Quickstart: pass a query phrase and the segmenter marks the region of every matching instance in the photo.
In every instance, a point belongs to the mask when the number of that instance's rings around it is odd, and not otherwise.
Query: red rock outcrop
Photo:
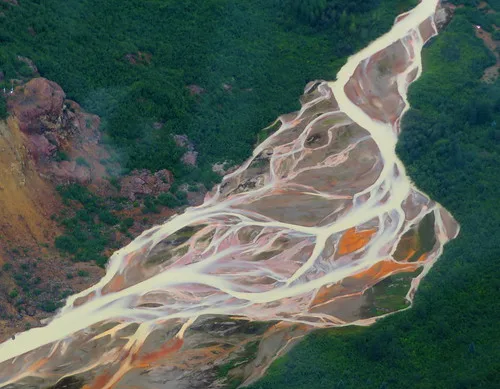
[[[39,76],[38,69],[37,67],[31,59],[26,57],[20,56],[18,54],[17,59],[20,61],[24,63],[29,67],[31,71],[33,76]],[[31,33],[29,29],[27,31]]]
[[[187,150],[180,159],[186,165],[192,166],[196,166],[197,162],[198,152],[194,148],[193,144],[186,135],[174,135],[174,139],[177,145],[180,147],[186,148]]]
[[[195,84],[191,84],[186,87],[189,91],[192,96],[200,95],[204,93],[205,91],[205,89],[198,85]]]
[[[124,56],[124,59],[128,61],[129,63],[133,65],[142,64],[148,64],[150,63],[152,58],[152,54],[151,53],[138,51],[137,53],[129,53]]]
[[[59,181],[64,182],[68,182],[89,183],[91,180],[91,173],[89,168],[85,166],[80,165],[74,161],[62,161],[52,165],[51,170],[52,175]]]
[[[65,94],[61,87],[57,84],[44,78],[35,78],[23,86],[16,89],[14,93],[8,100],[8,107],[9,111],[18,121],[20,130],[27,134],[38,133],[42,133],[54,126],[55,123],[60,123],[62,119],[63,103],[65,98]]]
[[[105,168],[101,165],[100,161],[110,156],[99,144],[100,134],[99,130],[100,120],[98,116],[84,112],[76,102],[69,100],[65,100],[65,93],[57,83],[43,78],[34,78],[24,85],[15,88],[14,94],[8,96],[8,110],[20,129],[26,136],[27,140],[26,145],[33,160],[37,162],[39,172],[44,176],[51,179],[57,183],[68,183],[72,182],[87,183],[96,178],[101,178],[105,173]],[[70,157],[71,161],[63,160]]]
[[[156,196],[161,193],[169,190],[173,180],[173,176],[171,172],[165,169],[152,174],[147,170],[135,170],[128,176],[122,178],[121,183],[121,189],[120,194],[124,197],[134,200],[138,197],[148,195]]]
[[[195,166],[197,165],[197,162],[198,152],[194,151],[188,151],[181,157],[181,161],[186,165]]]

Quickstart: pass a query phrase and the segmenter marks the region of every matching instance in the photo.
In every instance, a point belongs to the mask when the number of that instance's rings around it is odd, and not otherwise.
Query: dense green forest
[[[500,209],[498,205],[500,192],[500,83],[486,84],[479,81],[484,68],[492,64],[492,55],[474,34],[468,12],[462,9],[445,30],[424,49],[424,72],[420,80],[411,86],[409,100],[413,108],[405,115],[398,151],[416,185],[448,209],[462,225],[459,237],[447,245],[442,256],[422,283],[417,293],[413,308],[382,320],[368,328],[353,327],[337,330],[324,330],[313,333],[287,355],[273,364],[266,376],[251,389],[314,388],[428,388],[437,389],[500,388],[500,303],[498,298],[500,294]]]
[[[104,141],[119,149],[125,168],[170,169],[177,178],[211,184],[216,178],[209,167],[212,163],[227,160],[237,164],[249,155],[254,145],[257,133],[279,115],[298,108],[298,99],[306,83],[317,78],[332,79],[347,56],[389,28],[395,16],[403,10],[415,4],[416,0],[375,0],[359,2],[342,0],[245,0],[105,0],[22,0],[18,6],[0,1],[0,71],[4,72],[5,80],[31,77],[31,69],[16,56],[32,58],[42,75],[60,84],[70,99],[74,99],[87,110],[101,116]],[[199,168],[189,168],[178,162],[183,152],[172,139],[172,134],[187,134],[199,152]],[[200,95],[190,95],[188,85],[196,85],[205,90]]]

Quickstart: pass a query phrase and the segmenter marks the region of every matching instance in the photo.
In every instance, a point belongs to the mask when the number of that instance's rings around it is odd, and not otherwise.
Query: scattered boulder
[[[221,176],[232,173],[238,169],[238,165],[230,166],[228,161],[225,161],[223,162],[216,163],[212,165],[212,171],[220,175]]]
[[[200,95],[204,93],[205,91],[205,89],[200,86],[195,84],[191,84],[186,87],[189,91],[192,96],[196,95]]]
[[[173,176],[171,172],[165,169],[164,169],[154,173],[154,174],[146,170],[135,170],[129,175],[122,178],[120,183],[121,188],[120,192],[121,196],[126,197],[133,201],[138,197],[142,196],[151,195],[156,196],[163,192],[167,192],[170,188],[173,181]]]
[[[97,144],[101,138],[101,134],[99,130],[100,124],[100,120],[99,116],[92,114],[83,111],[79,104],[70,100],[65,100],[64,113],[62,123],[66,134],[79,135],[79,136],[72,140],[80,142],[80,144],[85,143]]]
[[[223,161],[225,162],[214,163],[212,166],[212,171],[222,176],[225,175],[226,172],[225,167],[227,163],[227,161]]]
[[[88,184],[91,180],[91,174],[90,170],[88,166],[84,166],[79,164],[74,161],[61,161],[61,162],[52,164],[51,167],[50,172],[52,176],[51,178],[56,180],[58,182],[66,184],[71,183]]]
[[[142,64],[148,64],[150,63],[152,58],[152,54],[151,53],[138,51],[137,53],[129,53],[124,56],[124,59],[133,65]]]
[[[186,148],[189,150],[194,150],[194,147],[192,143],[191,143],[186,135],[174,135],[174,139],[177,146]]]
[[[38,69],[32,60],[26,57],[18,56],[17,55],[17,59],[22,62],[26,64],[31,70],[33,75],[39,75]]]
[[[181,161],[185,164],[191,166],[196,166],[197,162],[198,152],[194,150],[194,146],[191,142],[186,135],[174,135],[174,139],[178,147],[182,147],[188,149],[181,158]]]
[[[186,165],[192,166],[196,166],[197,164],[197,160],[198,152],[196,151],[188,151],[181,157],[181,161]]]
[[[134,65],[137,63],[137,60],[135,55],[131,53],[129,53],[125,55],[124,58],[126,60],[131,64]]]
[[[29,142],[28,144],[28,148],[35,161],[38,161],[44,158],[49,158],[57,150],[57,146],[50,142],[48,138],[43,135],[39,134],[33,134],[28,138]]]
[[[453,15],[453,8],[445,5],[444,7],[440,7],[437,11],[435,15],[435,20],[436,26],[438,30],[439,31],[443,30],[449,23],[450,22]]]

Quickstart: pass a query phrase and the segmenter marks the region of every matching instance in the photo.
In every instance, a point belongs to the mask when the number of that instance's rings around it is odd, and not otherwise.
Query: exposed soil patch
[[[496,63],[490,67],[486,68],[482,77],[481,80],[488,83],[492,83],[498,78],[500,66],[500,55],[497,50],[498,46],[500,42],[493,39],[492,34],[484,30],[480,26],[476,26],[476,36],[483,40],[484,43],[490,50],[494,55],[496,59]]]
[[[493,65],[485,69],[484,73],[481,79],[484,82],[488,83],[492,83],[496,81],[499,75],[500,67],[500,55],[498,51],[500,41],[494,39],[492,33],[485,31],[481,26],[475,25],[476,32],[476,36],[483,40],[484,44],[487,46],[494,55],[496,59],[496,63]],[[488,14],[494,14],[497,12],[493,9],[492,9],[486,1],[481,1],[477,7],[481,11]],[[493,29],[497,30],[500,28],[493,24]]]

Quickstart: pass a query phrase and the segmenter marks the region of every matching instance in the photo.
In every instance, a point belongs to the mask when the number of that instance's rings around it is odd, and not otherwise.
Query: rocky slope
[[[146,217],[143,211],[145,197],[153,198],[169,190],[173,182],[172,173],[165,169],[154,173],[144,170],[136,171],[113,180],[109,177],[120,171],[118,160],[100,142],[100,117],[83,111],[77,103],[66,99],[65,93],[59,85],[45,78],[37,77],[19,85],[11,92],[5,91],[9,115],[8,120],[0,121],[0,238],[0,341],[16,332],[41,324],[40,320],[49,315],[58,308],[65,297],[94,283],[103,275],[103,270],[91,263],[76,263],[65,253],[61,252],[54,247],[54,239],[65,231],[60,221],[79,210],[85,213],[86,209],[72,203],[64,202],[57,190],[58,185],[78,184],[88,188],[94,194],[105,201],[109,198],[121,198],[124,209],[116,213],[124,218],[132,219],[129,232],[122,234],[117,226],[109,226],[112,242],[123,245],[146,228],[165,219],[174,212],[165,206]],[[191,202],[200,202],[203,193],[189,195]],[[104,254],[109,254],[114,250],[110,247]]]
[[[65,290],[81,289],[91,283],[91,279],[80,277],[70,284],[66,274],[77,271],[73,263],[63,260],[52,247],[55,236],[61,231],[51,216],[61,209],[61,202],[53,184],[39,174],[36,164],[30,156],[29,141],[27,137],[20,129],[16,120],[11,118],[7,121],[0,121],[0,229],[2,233],[0,240],[0,264],[3,268],[0,272],[0,340],[13,333],[31,326],[40,325],[40,319],[48,315],[56,306],[52,305],[60,299]],[[101,272],[97,269],[92,271],[97,278]]]
[[[31,326],[40,325],[40,320],[57,308],[59,300],[71,291],[83,288],[100,276],[101,270],[75,264],[64,259],[53,247],[54,238],[62,232],[54,217],[64,207],[56,190],[56,184],[68,182],[88,182],[92,175],[97,176],[100,170],[57,159],[57,153],[67,149],[74,156],[96,147],[96,136],[88,136],[96,133],[99,120],[96,116],[83,113],[76,103],[64,101],[65,94],[58,85],[42,78],[37,78],[17,88],[7,98],[10,117],[5,121],[0,121],[0,196],[0,264],[2,268],[0,275],[0,340],[12,333]],[[86,277],[70,278],[79,272]]]
[[[31,159],[36,162],[39,172],[53,183],[67,183],[71,182],[86,183],[104,176],[105,170],[98,160],[110,157],[105,149],[99,146],[100,133],[98,129],[101,121],[97,116],[83,112],[77,103],[69,100],[65,100],[65,94],[61,87],[55,83],[44,78],[35,78],[24,85],[16,88],[14,92],[8,99],[8,109],[12,116],[12,121],[16,123],[22,133],[26,136],[27,146]]]

